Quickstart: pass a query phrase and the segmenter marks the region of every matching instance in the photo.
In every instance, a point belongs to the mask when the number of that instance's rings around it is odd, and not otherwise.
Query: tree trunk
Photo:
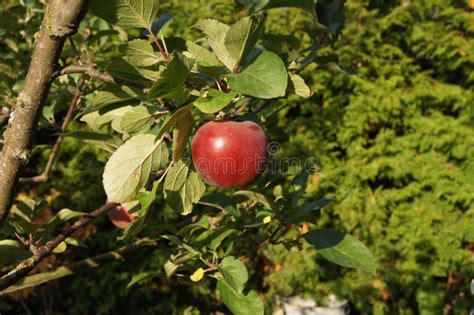
[[[13,195],[14,188],[17,184],[21,168],[28,161],[31,151],[31,143],[37,128],[38,120],[54,77],[54,72],[59,69],[57,63],[63,48],[66,38],[76,32],[78,25],[87,11],[86,5],[87,0],[50,0],[47,5],[40,30],[35,37],[35,45],[24,87],[18,97],[10,117],[7,129],[4,133],[4,145],[0,157],[0,227],[7,216]]]

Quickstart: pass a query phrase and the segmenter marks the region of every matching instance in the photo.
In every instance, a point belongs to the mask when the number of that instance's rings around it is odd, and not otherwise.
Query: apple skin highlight
[[[264,170],[267,159],[267,138],[265,133],[261,126],[252,121],[234,122],[236,121],[212,121],[204,124],[197,130],[192,143],[192,157],[194,165],[203,180],[207,183],[214,186],[224,188],[237,188],[246,186],[253,182],[260,173]]]

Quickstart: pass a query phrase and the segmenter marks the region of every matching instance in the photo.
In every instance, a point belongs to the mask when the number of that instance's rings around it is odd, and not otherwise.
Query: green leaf
[[[332,34],[337,36],[341,31],[344,25],[345,21],[344,0],[333,0],[329,3],[317,3],[316,8],[317,22],[327,27]]]
[[[231,71],[236,63],[237,64],[236,60],[232,58],[226,48],[225,43],[225,38],[226,34],[229,29],[229,26],[220,22],[216,20],[210,19],[205,19],[198,22],[195,26],[199,29],[206,35],[209,45],[212,49],[216,55],[219,60]]]
[[[303,219],[308,215],[313,213],[318,211],[332,203],[333,199],[323,198],[316,200],[308,202],[307,202],[300,207],[296,213],[290,218],[292,222],[298,222]]]
[[[202,251],[206,251],[206,247],[213,251],[215,251],[227,237],[237,232],[237,229],[230,229],[227,227],[222,227],[212,230],[206,230],[200,234],[197,237],[193,237],[191,244],[194,248],[198,248]],[[196,231],[203,228],[200,226],[194,226],[196,227],[191,226],[188,231],[184,228],[178,232],[181,234],[186,235],[185,232],[188,232],[188,235],[190,235]]]
[[[66,243],[73,246],[80,247],[84,247],[84,245],[81,245],[81,244],[78,239],[77,239],[73,237],[67,237],[65,240]]]
[[[289,92],[300,96],[305,98],[309,98],[313,93],[312,92],[306,84],[303,78],[297,74],[289,73],[289,77],[288,88]]]
[[[152,23],[156,16],[159,8],[159,0],[101,0],[99,1],[91,1],[89,6],[91,11],[96,15],[110,23],[116,25],[126,28],[130,27],[145,28],[151,28]]]
[[[192,107],[192,104],[179,108],[180,109],[176,110],[173,114],[167,116],[165,119],[156,136],[157,138],[161,138],[165,132],[166,132],[178,122],[182,118],[187,116]]]
[[[16,204],[12,211],[13,217],[11,220],[11,222],[17,233],[21,234],[30,233],[34,232],[39,226],[34,222],[35,218],[39,217],[43,213],[46,208],[48,204],[45,200],[41,200],[40,202],[36,202],[31,199],[25,199]]]
[[[7,240],[0,240],[0,266],[2,266],[17,259],[22,256],[27,252],[24,247],[19,241],[15,240],[11,240],[5,239]]]
[[[250,191],[241,190],[234,193],[234,196],[243,196],[249,199],[250,200],[255,201],[261,204],[266,209],[271,210],[275,210],[275,207],[272,201],[268,199],[265,195],[256,192]]]
[[[145,228],[146,220],[148,219],[150,210],[152,206],[156,199],[157,190],[160,183],[160,181],[154,181],[151,191],[147,191],[143,189],[139,192],[138,196],[139,206],[139,215],[131,223],[127,225],[126,229],[123,231],[123,235],[118,239],[132,238],[136,236]],[[130,206],[126,208],[131,209]],[[138,205],[134,206],[137,207]]]
[[[101,117],[98,111],[94,111],[84,114],[80,119],[80,121],[82,121],[86,123],[91,129],[96,131],[100,129],[102,125],[100,119],[101,121]]]
[[[155,118],[154,114],[155,110],[152,107],[143,105],[135,106],[132,110],[125,115],[123,117],[120,121],[120,130],[127,132],[133,132],[141,130],[151,126]]]
[[[32,221],[43,214],[45,210],[49,203],[45,200],[41,200],[37,202],[31,199],[24,199],[17,204],[14,212],[24,218],[25,220]]]
[[[250,14],[253,14],[262,10],[267,6],[270,1],[271,0],[238,0],[241,4],[248,7],[249,9]]]
[[[229,86],[240,93],[260,98],[268,99],[285,96],[288,81],[288,77],[285,65],[279,56],[269,51],[264,51],[246,68],[240,73],[227,75]]]
[[[113,104],[117,104],[125,102],[132,103],[139,103],[139,92],[132,88],[126,86],[112,85],[107,85],[105,88],[98,92],[94,99],[93,106],[94,109],[99,109]]]
[[[162,34],[169,24],[172,22],[173,18],[171,14],[167,12],[163,13],[158,19],[153,22],[152,29],[155,34],[159,34],[160,33]]]
[[[189,111],[176,122],[176,128],[173,133],[173,144],[172,153],[173,161],[175,162],[179,161],[186,147],[189,137],[191,134],[194,124],[194,120],[192,115],[190,111]]]
[[[131,138],[126,142],[116,151],[113,154],[106,164],[103,176],[103,184],[109,201],[120,202],[124,202],[132,200],[137,194],[148,182],[151,176],[152,172],[157,170],[164,166],[168,159],[168,151],[165,144],[161,141],[155,141],[156,136],[148,134],[142,134]]]
[[[106,68],[107,72],[114,77],[117,77],[137,82],[148,85],[150,81],[154,81],[160,78],[161,65],[157,63],[150,66],[144,67],[138,67],[131,64],[122,58],[117,58],[112,61]]]
[[[59,243],[57,247],[52,250],[52,253],[59,254],[59,253],[63,253],[67,248],[67,246],[66,242],[62,241],[64,242]]]
[[[167,260],[163,267],[165,271],[165,273],[167,277],[168,278],[172,277],[176,271],[179,267],[179,265],[175,264],[169,260]]]
[[[145,280],[153,278],[159,276],[160,274],[156,272],[143,272],[133,276],[129,283],[127,284],[126,288],[127,292],[133,287],[137,284]]]
[[[297,0],[299,1],[291,0],[239,0],[240,3],[248,7],[251,14],[255,14],[257,12],[267,9],[277,8],[284,7],[294,7],[303,9],[310,12],[314,11],[315,0]]]
[[[60,221],[64,222],[69,220],[75,218],[82,216],[87,215],[87,213],[83,212],[74,211],[69,209],[62,209],[52,218],[53,220],[56,216]]]
[[[123,143],[121,139],[117,136],[113,135],[94,132],[84,131],[75,131],[64,134],[64,137],[70,137],[75,138],[81,140],[86,143],[94,145],[111,153],[118,149]]]
[[[91,129],[98,131],[102,126],[106,124],[111,123],[111,127],[116,131],[120,133],[125,133],[127,132],[121,129],[121,121],[126,115],[134,110],[134,107],[129,105],[116,107],[115,106],[103,108],[103,109],[89,113],[83,116],[80,120],[87,123]]]
[[[256,292],[252,290],[246,295],[237,293],[225,280],[218,280],[217,284],[217,288],[220,293],[225,304],[233,313],[235,315],[264,315],[264,308],[263,303],[258,296]]]
[[[223,228],[215,230],[209,239],[210,243],[207,245],[210,250],[216,251],[217,249],[226,238],[231,235],[238,232],[238,230],[234,229],[228,229],[227,227],[223,227]]]
[[[243,292],[245,285],[248,280],[248,273],[246,268],[244,264],[239,260],[232,256],[229,256],[224,258],[219,266],[219,270],[222,274],[227,284],[240,295]]]
[[[219,60],[213,53],[206,49],[192,42],[189,41],[186,43],[187,49],[194,59],[198,62],[207,66],[213,67],[217,67],[222,66],[222,64]]]
[[[321,229],[306,233],[304,236],[307,242],[314,246],[320,254],[330,261],[345,267],[355,268],[360,269],[369,274],[375,275],[376,269],[375,259],[369,250],[358,240],[352,236],[341,232],[329,229]]]
[[[224,43],[226,49],[229,55],[234,62],[229,69],[232,71],[238,67],[254,47],[263,30],[263,16],[244,17],[231,26],[225,34]]]
[[[45,225],[47,228],[51,228],[57,225],[68,221],[69,220],[86,215],[87,215],[87,213],[75,211],[68,209],[62,209],[55,215],[46,222]]]
[[[216,113],[228,106],[231,101],[237,96],[237,92],[233,91],[227,93],[214,89],[210,89],[207,94],[207,97],[198,99],[194,102],[194,106],[196,106],[201,112],[209,114]]]
[[[215,193],[204,196],[199,203],[203,205],[213,207],[227,212],[233,216],[236,217],[240,217],[241,215],[240,211],[236,208],[235,203],[232,198],[229,197],[223,193]]]
[[[168,172],[164,184],[164,191],[165,199],[173,210],[182,214],[182,215],[186,215],[192,212],[193,204],[196,204],[204,193],[206,188],[196,171],[189,168],[189,166],[180,160],[178,163],[174,163]]]
[[[148,94],[148,99],[163,98],[170,98],[180,102],[184,101],[186,94],[184,84],[192,67],[190,60],[179,54],[174,53],[173,58],[167,65],[165,69],[161,72],[160,76],[153,85]]]
[[[160,62],[161,62],[161,58],[159,54],[154,52],[152,45],[146,40],[138,39],[130,41],[123,45],[119,46],[119,52],[122,54],[122,58],[130,64],[136,67],[144,67],[151,66]]]
[[[290,7],[294,7],[304,9],[310,12],[314,12],[314,6],[317,1],[313,0],[300,0],[296,1],[292,0],[270,0],[268,4],[267,8],[271,8]]]

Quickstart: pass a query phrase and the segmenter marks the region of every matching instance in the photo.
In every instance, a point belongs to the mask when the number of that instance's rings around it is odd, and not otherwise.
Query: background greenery
[[[474,17],[472,1],[347,1],[346,26],[337,44],[323,52],[329,59],[335,51],[339,57],[338,64],[356,75],[311,66],[303,72],[315,94],[308,101],[295,97],[284,103],[273,102],[264,113],[265,125],[278,127],[268,131],[272,140],[291,143],[283,147],[282,155],[319,159],[318,170],[307,189],[335,199],[333,205],[322,210],[318,225],[335,227],[353,234],[369,247],[378,260],[378,272],[375,279],[355,270],[337,267],[324,261],[311,248],[289,254],[279,246],[270,247],[255,255],[243,246],[239,249],[250,272],[250,285],[264,295],[269,310],[279,298],[300,294],[322,301],[330,292],[352,302],[354,311],[363,314],[439,314],[443,313],[466,314],[474,305],[468,289],[474,274],[474,54]],[[164,253],[143,250],[125,263],[115,262],[31,289],[24,290],[0,300],[0,312],[16,314],[25,310],[22,304],[33,310],[52,310],[70,314],[146,313],[189,314],[206,314],[222,307],[215,304],[215,293],[205,282],[190,286],[187,279],[175,279],[171,282],[158,278],[142,283],[126,293],[125,286],[141,270],[160,269],[166,258]],[[63,146],[51,181],[42,185],[23,186],[22,196],[47,196],[55,209],[66,207],[80,211],[91,209],[103,203],[104,195],[101,183],[102,168],[107,157],[103,152],[69,138]],[[0,10],[0,97],[3,108],[11,106],[22,84],[31,51],[33,37],[40,24],[42,5],[34,1],[26,1],[27,9],[17,1],[9,0]],[[202,18],[211,17],[230,23],[247,12],[242,7],[225,0],[200,1],[163,1],[162,12],[169,11],[174,17],[169,36],[199,37],[189,27]],[[102,219],[78,236],[85,245],[59,257],[50,257],[40,265],[39,269],[92,256],[116,247],[118,232],[106,219]],[[107,23],[91,16],[84,23],[76,39],[87,62],[104,65],[116,55],[115,44],[125,39],[125,33],[87,37],[88,28],[110,33]],[[269,12],[265,30],[283,34],[303,36],[289,31],[307,22],[308,15],[298,10]],[[27,172],[34,175],[43,169],[49,150],[42,150],[54,141],[54,135],[45,122],[37,138],[38,146]],[[43,120],[63,117],[70,96],[63,86],[54,84]],[[62,63],[70,63],[74,55],[67,45]],[[88,95],[98,87],[89,81],[84,94]],[[7,118],[4,114],[0,121],[3,127]],[[71,130],[83,127],[76,123]]]

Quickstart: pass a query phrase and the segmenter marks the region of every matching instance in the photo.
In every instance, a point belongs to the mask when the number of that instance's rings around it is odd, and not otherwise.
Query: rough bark
[[[35,47],[33,52],[24,87],[18,97],[13,110],[10,115],[9,124],[3,136],[4,140],[3,150],[0,154],[0,227],[7,216],[15,185],[17,184],[22,166],[26,164],[30,155],[32,140],[36,130],[39,117],[48,94],[55,72],[59,68],[57,63],[63,48],[66,38],[76,32],[79,23],[86,13],[87,0],[49,0],[40,29],[36,36]]]

